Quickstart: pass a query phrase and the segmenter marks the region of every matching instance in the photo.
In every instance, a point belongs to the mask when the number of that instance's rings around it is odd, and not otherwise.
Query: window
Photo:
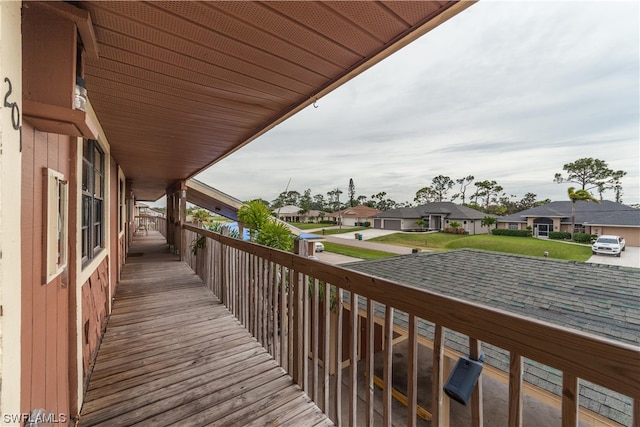
[[[104,192],[105,158],[104,153],[96,140],[83,140],[82,193],[82,259],[83,265],[89,262],[104,247]]]
[[[119,230],[121,233],[124,229],[125,215],[125,183],[121,178],[119,181]]]
[[[46,228],[45,233],[45,247],[46,277],[45,283],[49,283],[54,278],[64,270],[67,264],[68,218],[68,182],[64,180],[64,176],[60,173],[51,169],[45,168],[44,173],[46,197],[44,215],[45,213],[44,224]]]
[[[509,223],[508,227],[510,231],[511,230],[518,230],[519,228],[517,223]]]

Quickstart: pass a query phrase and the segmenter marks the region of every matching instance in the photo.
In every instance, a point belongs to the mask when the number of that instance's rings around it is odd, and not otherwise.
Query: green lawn
[[[579,261],[586,261],[591,255],[591,245],[581,245],[541,239],[506,236],[482,235],[458,235],[443,233],[399,233],[372,239],[370,241],[435,250],[459,249],[464,248],[480,249],[507,253],[543,257],[546,251],[550,258]]]
[[[323,242],[324,248],[325,246],[325,251],[347,256],[363,259],[369,260],[374,259],[384,258],[394,256],[397,254],[380,251],[368,249],[360,248],[352,246],[337,244],[329,242]]]

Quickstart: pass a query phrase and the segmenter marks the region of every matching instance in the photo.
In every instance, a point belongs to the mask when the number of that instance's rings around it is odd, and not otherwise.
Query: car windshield
[[[617,244],[618,243],[617,239],[609,238],[601,238],[597,240],[597,243]]]

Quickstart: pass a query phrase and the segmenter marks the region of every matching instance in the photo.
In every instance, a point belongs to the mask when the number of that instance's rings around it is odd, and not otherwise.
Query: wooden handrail
[[[409,315],[435,324],[438,329],[446,328],[471,337],[471,342],[490,343],[511,353],[513,361],[519,365],[523,358],[528,358],[562,371],[569,392],[573,392],[574,378],[589,381],[634,399],[636,409],[640,398],[640,348],[627,344],[459,299],[305,258],[300,256],[232,238],[184,224],[184,229],[205,237],[250,259],[264,260],[262,267],[248,260],[247,265],[259,270],[241,277],[236,276],[230,289],[229,278],[222,278],[219,292],[246,292],[242,298],[223,302],[235,309],[244,303],[251,304],[249,281],[265,283],[258,288],[260,301],[280,301],[280,311],[288,297],[283,295],[277,298],[276,279],[255,276],[260,270],[272,265],[280,269],[280,276],[284,276],[284,271],[295,272],[289,279],[288,287],[299,292],[292,301],[290,292],[287,306],[296,320],[281,314],[270,314],[268,306],[252,307],[262,314],[253,320],[267,322],[270,315],[287,321],[289,334],[297,334],[290,342],[306,350],[288,358],[295,348],[290,348],[288,354],[280,354],[289,371],[305,390],[311,391],[307,379],[312,378],[313,395],[320,406],[326,406],[329,397],[318,396],[317,352],[322,353],[317,344],[319,322],[316,317],[318,310],[323,311],[322,304],[318,305],[316,281],[336,287],[340,295],[336,300],[341,307],[343,303],[342,291],[348,291],[352,297],[359,296],[369,302],[374,301]],[[510,373],[513,379],[510,414],[510,425],[521,425],[521,368],[515,365]],[[273,329],[279,327],[272,322],[248,327],[261,342],[276,355],[283,347]],[[347,350],[351,357],[371,357],[372,349],[359,349],[355,334],[358,329],[356,313],[352,313],[348,322],[352,331]],[[575,402],[565,397],[563,426],[572,420]],[[349,418],[355,422],[357,397],[351,392]],[[307,376],[310,350],[313,355],[314,366],[311,377]],[[227,268],[220,260],[221,252],[214,257],[219,269]],[[316,335],[310,337],[295,326],[303,324],[302,331],[314,330]],[[366,328],[368,337],[373,336],[372,325],[370,320]],[[303,287],[310,277],[312,285],[310,293]],[[243,268],[240,264],[230,269],[237,272]],[[220,272],[207,271],[207,275],[220,275]],[[472,418],[481,416],[481,407]],[[340,323],[348,320],[339,315]],[[389,354],[391,348],[386,348],[384,353]],[[438,370],[443,362],[439,359]]]

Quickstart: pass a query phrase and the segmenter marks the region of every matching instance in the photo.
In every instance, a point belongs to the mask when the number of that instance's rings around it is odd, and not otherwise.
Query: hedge
[[[587,233],[574,233],[573,238],[574,241],[580,243],[590,243],[592,239],[592,235]]]
[[[531,237],[531,234],[532,235],[530,230],[522,230],[500,229],[493,229],[492,232],[493,235],[503,235],[507,236],[526,237]]]
[[[571,239],[571,233],[567,232],[549,232],[549,238],[552,239],[563,240],[567,239]]]

